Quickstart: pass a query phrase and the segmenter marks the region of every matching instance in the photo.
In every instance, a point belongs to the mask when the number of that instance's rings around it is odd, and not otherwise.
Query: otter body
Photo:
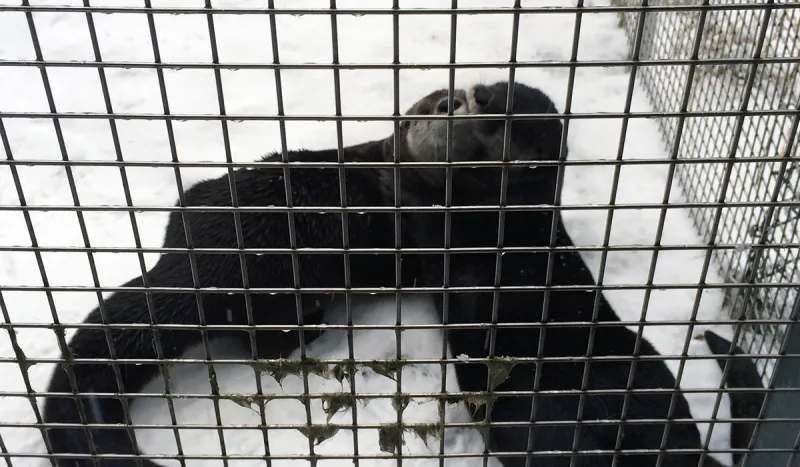
[[[591,322],[620,323],[617,315],[601,294],[595,314],[595,294],[577,290],[499,292],[496,308],[492,292],[451,292],[447,323],[499,323],[493,335],[484,330],[448,330],[452,353],[472,357],[565,357],[554,362],[516,364],[505,379],[487,388],[488,369],[484,363],[460,363],[456,366],[459,384],[463,391],[547,391],[536,396],[500,395],[491,405],[490,418],[493,423],[538,421],[536,426],[492,427],[488,446],[491,451],[516,453],[499,459],[508,467],[525,466],[526,452],[596,450],[604,453],[577,455],[574,466],[610,467],[618,438],[620,450],[659,450],[671,401],[675,407],[664,449],[700,449],[700,437],[684,397],[667,391],[625,395],[637,335],[621,325],[591,327]],[[186,253],[165,253],[148,273],[125,286],[250,288],[273,287],[345,287],[343,255],[298,254],[296,277],[290,254],[243,254],[245,269],[238,254],[196,254],[196,277]],[[241,231],[237,232],[228,176],[199,183],[186,192],[187,206],[232,207],[224,212],[185,211],[193,248],[290,248],[290,226],[286,212],[239,212]],[[495,286],[595,285],[593,277],[578,253],[569,251],[505,252],[498,260],[496,252],[451,254],[448,286]],[[103,304],[107,322],[117,324],[150,324],[150,306],[156,323],[196,325],[249,324],[244,294],[210,293],[172,293],[151,292],[149,302],[144,292],[113,293]],[[445,121],[403,121],[399,132],[389,138],[344,149],[344,160],[444,162],[448,153]],[[54,453],[83,455],[56,458],[60,467],[90,467],[89,454],[139,454],[126,429],[94,428],[92,449],[83,428],[48,428]],[[109,330],[116,358],[147,360],[177,357],[202,338],[198,330],[158,330],[162,354],[155,353],[153,329]],[[449,154],[454,161],[497,161],[503,157],[504,121],[486,119],[454,121]],[[555,246],[570,247],[573,242],[552,210],[506,212],[501,247],[548,247],[552,225],[556,224]],[[557,118],[513,122],[510,129],[507,159],[526,161],[558,159],[562,124]],[[554,205],[557,167],[509,167],[505,205]],[[239,207],[286,206],[282,168],[236,170],[233,177]],[[338,169],[290,168],[293,206],[341,206]],[[502,178],[500,168],[452,168],[452,206],[499,204]],[[395,198],[392,170],[347,168],[345,201],[348,206],[392,206]],[[402,168],[400,197],[403,206],[447,205],[445,168]],[[451,213],[450,247],[498,247],[498,212],[455,212]],[[294,213],[296,247],[342,248],[343,244],[341,214]],[[396,238],[393,213],[367,213],[348,216],[348,246],[356,248],[391,248]],[[452,112],[458,115],[505,114],[508,83],[455,91]],[[351,287],[395,286],[395,255],[351,254],[350,259]],[[444,213],[402,213],[402,246],[444,247]],[[293,325],[299,323],[294,294],[250,293],[254,325]],[[47,391],[70,394],[45,399],[44,423],[82,423],[65,369],[57,368]],[[440,254],[404,256],[401,281],[404,285],[443,286],[443,262]],[[110,363],[75,363],[77,393],[120,392]],[[662,361],[637,361],[631,388],[672,390],[676,380]],[[263,359],[289,354],[300,343],[298,332],[256,331],[254,352]],[[103,330],[79,329],[69,344],[74,358],[111,358]],[[87,423],[126,424],[122,405],[116,398],[83,397]],[[538,90],[518,84],[514,88],[514,113],[555,113],[554,103]],[[122,392],[135,393],[160,372],[157,364],[120,364]],[[447,92],[439,90],[423,98],[407,112],[413,115],[447,114],[449,107]],[[180,212],[169,219],[164,247],[184,249],[189,245]],[[649,453],[620,453],[617,466],[655,466],[657,455]],[[291,161],[337,161],[337,150],[290,152]],[[533,455],[532,467],[570,466],[570,454]],[[318,324],[321,316],[313,305],[324,296],[303,296],[301,312],[305,324]],[[700,455],[664,453],[664,466],[688,467],[697,465]],[[133,467],[137,460],[131,458],[100,461],[109,467]],[[638,355],[658,355],[653,346],[641,338]],[[209,332],[209,336],[232,334],[250,344],[249,332]],[[99,307],[88,316],[86,323],[104,323]],[[533,328],[501,328],[508,323],[530,323]],[[584,363],[583,356],[618,357]],[[578,418],[585,423],[577,433],[572,422]],[[577,390],[611,392],[578,395]],[[618,434],[624,405],[626,421]],[[318,334],[305,331],[306,343]],[[705,465],[720,465],[709,456]],[[158,466],[141,458],[144,467]]]

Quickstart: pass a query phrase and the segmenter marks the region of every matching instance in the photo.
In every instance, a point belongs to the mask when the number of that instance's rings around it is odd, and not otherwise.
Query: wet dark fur
[[[498,328],[494,338],[495,356],[536,357],[540,344],[542,357],[620,357],[615,361],[594,361],[588,366],[580,360],[543,363],[536,371],[534,363],[518,363],[496,391],[531,391],[538,371],[540,391],[622,390],[627,387],[637,335],[622,325],[597,327],[592,334],[590,322],[619,322],[613,307],[600,295],[597,311],[593,317],[595,294],[581,290],[551,291],[548,298],[542,291],[499,292],[498,323],[542,323],[542,307],[547,304],[547,328]],[[585,394],[579,418],[580,395],[574,393],[563,395],[537,395],[534,417],[530,417],[533,399],[529,396],[499,396],[491,410],[491,422],[565,421],[582,420],[586,423],[576,435],[574,425],[491,428],[489,449],[494,453],[514,452],[522,455],[501,458],[506,467],[525,467],[525,451],[615,450],[618,435],[619,421],[623,411],[624,394]],[[501,257],[501,286],[595,285],[595,280],[579,253],[561,250],[552,256],[552,277],[548,279],[548,252],[505,252]],[[671,390],[658,393],[640,393],[627,398],[626,419],[667,419],[671,401],[675,407],[665,449],[700,449],[701,441],[686,400],[679,392],[673,399]],[[555,246],[572,247],[573,243],[561,220],[551,210],[506,212],[502,245],[506,247],[541,247],[550,245],[551,225],[556,222]],[[554,205],[557,167],[541,166],[535,169],[519,168],[509,171],[506,205]],[[557,160],[561,144],[562,126],[558,119],[517,121],[511,124],[511,136],[518,148],[528,148],[518,158]],[[458,169],[453,170],[452,205],[498,205],[500,193],[500,169]],[[456,248],[498,246],[498,212],[452,212],[450,246]],[[450,287],[495,286],[496,253],[454,253],[450,257]],[[448,323],[493,323],[493,292],[462,292],[449,294]],[[666,425],[656,422],[623,424],[620,450],[659,450]],[[444,214],[408,214],[404,219],[403,227],[410,229],[421,247],[443,247]],[[663,361],[637,361],[631,387],[635,389],[673,389],[677,382]],[[453,355],[465,354],[472,358],[487,358],[487,330],[448,330]],[[514,94],[514,113],[554,113],[552,101],[538,90],[517,83]],[[482,363],[458,363],[456,367],[461,391],[486,391],[488,368]],[[441,255],[426,258],[424,286],[443,286],[443,261]],[[620,453],[618,467],[655,467],[658,453]],[[662,466],[685,467],[698,465],[699,454],[665,452]],[[532,456],[531,465],[539,467],[569,467],[571,455],[555,454]],[[505,113],[507,83],[491,85],[495,100],[482,113]],[[612,466],[612,454],[578,455],[573,465],[583,467]],[[659,355],[650,343],[641,338],[638,351],[639,355]],[[444,189],[427,203],[444,205]],[[707,456],[705,466],[719,466],[719,462]],[[581,326],[559,327],[558,323],[587,323]]]
[[[245,207],[286,206],[283,168],[258,168],[233,172],[238,204]],[[339,174],[336,168],[291,168],[292,200],[295,206],[340,206]],[[290,248],[288,214],[277,212],[240,212],[242,248]],[[193,212],[186,213],[193,246],[197,248],[239,248],[232,212]],[[295,213],[296,247],[342,248],[342,223],[340,214]],[[246,254],[247,285],[252,288],[295,287],[290,254]],[[197,286],[202,287],[239,288],[244,286],[239,254],[196,254]],[[348,216],[350,246],[355,248],[394,247],[394,222],[392,214],[366,213]],[[299,254],[299,287],[344,287],[344,262],[341,254],[323,255]],[[193,325],[202,324],[194,293],[152,293],[153,314],[158,323]],[[297,325],[298,321],[294,294],[250,293],[255,325]],[[395,286],[394,255],[350,255],[352,287]],[[44,422],[49,423],[82,423],[65,368],[59,365],[54,372],[47,392],[70,393],[69,397],[50,396],[44,402]],[[157,287],[195,287],[188,254],[170,253],[162,256],[146,275],[147,285]],[[147,299],[143,292],[121,292],[110,295],[104,303],[107,322],[117,324],[150,323]],[[227,308],[232,310],[233,324],[248,325],[244,294],[203,293],[200,298],[207,325],[228,325]],[[157,359],[152,330],[139,328],[110,330],[117,358],[153,360]],[[380,178],[372,169],[347,169],[347,206],[390,205],[375,181]],[[114,393],[119,391],[111,364],[92,363],[72,365],[79,393]],[[187,206],[231,206],[230,184],[226,175],[194,186],[185,193]],[[257,332],[257,354],[263,358],[285,356],[299,346],[298,333],[276,330]],[[102,330],[81,329],[68,344],[75,358],[110,358],[108,343]],[[82,397],[88,423],[125,424],[123,407],[118,399]],[[95,452],[102,454],[134,454],[138,452],[125,429],[92,429]],[[91,453],[83,428],[50,428],[49,437],[54,453]],[[202,341],[198,330],[162,330],[157,332],[163,351],[162,358],[178,358],[189,347]],[[156,364],[119,364],[124,392],[135,393],[160,373]],[[186,248],[187,242],[181,213],[171,213],[163,245],[170,248]],[[382,160],[382,141],[346,150],[345,158]],[[337,161],[337,151],[292,151],[289,156],[292,161]],[[61,467],[87,467],[93,465],[91,458],[58,458]],[[232,335],[251,345],[247,331],[231,332],[209,331],[209,337]],[[133,458],[105,460],[105,466],[128,467],[135,465]],[[85,323],[103,323],[98,307],[86,318]],[[306,324],[318,324],[323,313],[306,314]],[[320,296],[304,299],[304,311],[314,311],[313,305]],[[140,277],[127,282],[125,287],[142,287],[144,280]],[[317,332],[305,331],[306,343],[316,337]],[[142,460],[151,467],[157,464]]]

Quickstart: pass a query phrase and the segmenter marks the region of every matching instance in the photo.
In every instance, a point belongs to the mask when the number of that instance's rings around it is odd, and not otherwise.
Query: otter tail
[[[130,292],[118,292],[108,297],[104,304],[104,316],[99,308],[92,311],[83,323],[95,326],[80,328],[72,337],[65,363],[54,368],[42,410],[43,420],[47,425],[46,436],[58,467],[95,467],[95,459],[100,467],[136,467],[159,467],[154,462],[132,457],[139,454],[133,430],[130,426],[129,405],[146,384],[161,373],[163,364],[157,360],[178,358],[188,347],[199,340],[199,333],[186,330],[155,330],[150,325],[147,298],[144,293]],[[195,298],[187,294],[152,293],[151,298],[154,314],[166,322],[173,324],[198,324]],[[173,259],[162,259],[149,274],[155,284],[164,284],[164,271]],[[143,287],[143,281],[141,277],[125,283],[125,287]],[[125,455],[130,457],[107,457],[92,459],[93,455]],[[105,326],[104,323],[115,323],[115,327]],[[160,356],[156,347],[162,348]]]
[[[49,396],[46,400],[44,410],[44,419],[48,424],[47,435],[58,467],[92,467],[96,464],[90,456],[94,454],[102,455],[107,454],[135,455],[139,453],[135,441],[133,430],[128,430],[125,425],[126,419],[123,404],[119,399],[109,397],[105,398],[89,395],[83,396],[73,394],[67,397]],[[118,392],[114,390],[109,390],[107,382],[114,382],[113,372],[97,365],[75,365],[71,370],[61,367],[57,368],[53,375],[48,392],[58,392],[73,393],[68,371],[76,370],[75,383],[81,393]],[[103,467],[134,467],[138,465],[137,460],[131,457],[125,458],[98,458],[97,465]],[[142,467],[161,467],[152,461],[141,459]],[[93,373],[91,378],[87,378],[87,370]],[[102,428],[91,425],[107,425]],[[103,381],[97,377],[111,379]]]
[[[730,358],[717,358],[717,363],[724,372],[726,361],[730,366],[726,380],[726,387],[738,390],[729,394],[731,402],[731,414],[733,419],[757,419],[766,395],[762,379],[755,364],[752,359],[742,357]],[[746,449],[752,437],[756,424],[750,421],[731,422],[731,448],[736,449]],[[727,356],[731,349],[731,342],[711,331],[704,331],[704,337],[712,353],[716,355]],[[744,351],[738,346],[734,346],[734,355],[745,355]],[[734,465],[738,465],[740,458],[740,454],[734,453]],[[742,389],[753,389],[753,391],[737,391]]]

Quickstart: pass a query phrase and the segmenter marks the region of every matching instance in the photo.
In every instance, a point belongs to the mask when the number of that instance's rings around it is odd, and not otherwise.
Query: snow
[[[697,290],[658,290],[658,284],[696,284],[701,275],[704,251],[660,251],[646,314],[647,322],[680,322],[690,319]],[[213,18],[221,62],[273,63],[267,15],[222,15]],[[344,63],[392,63],[392,19],[388,15],[345,16],[338,19],[340,61]],[[456,55],[459,62],[507,61],[510,55],[512,17],[505,15],[459,16]],[[281,63],[331,63],[330,17],[323,15],[277,17]],[[153,62],[147,17],[134,14],[94,15],[103,61]],[[200,15],[155,15],[161,58],[167,62],[211,62],[207,17]],[[572,15],[528,15],[521,18],[518,61],[570,59],[574,20]],[[35,22],[46,60],[95,60],[84,14],[36,13]],[[400,18],[400,60],[405,64],[449,61],[450,16],[423,15]],[[579,68],[574,80],[573,112],[622,112],[630,76],[625,68]],[[385,116],[393,111],[393,73],[389,70],[341,70],[342,113]],[[275,77],[271,70],[221,70],[226,109],[229,114],[276,114]],[[326,70],[295,69],[282,71],[283,103],[287,115],[334,114],[333,72]],[[154,69],[105,69],[115,113],[162,113],[164,109]],[[58,112],[105,112],[98,74],[94,68],[49,67],[47,71]],[[187,68],[164,70],[170,109],[173,113],[219,114],[214,72]],[[583,119],[569,124],[570,160],[615,159],[623,123],[620,119]],[[38,68],[0,66],[0,109],[4,112],[49,112]],[[125,161],[170,161],[171,153],[164,121],[117,120],[121,150]],[[60,160],[62,156],[51,121],[8,118],[3,120],[15,160]],[[96,119],[62,119],[61,123],[69,159],[112,161],[116,156],[108,122]],[[583,16],[578,60],[626,59],[627,41],[614,13]],[[30,206],[73,206],[68,177],[62,167],[32,164],[17,166],[26,201]],[[174,121],[176,151],[181,161],[225,161],[225,150],[219,121]],[[84,166],[71,168],[81,206],[126,206],[119,170],[114,167]],[[13,426],[36,421],[29,403],[19,397],[0,397],[0,433],[10,453],[41,453],[45,450],[38,430]],[[667,164],[626,166],[620,171],[617,203],[660,203],[667,185]],[[265,452],[258,414],[229,400],[219,403],[223,423],[249,427],[253,430],[223,429],[227,454],[257,456]],[[612,191],[613,166],[567,168],[562,204],[606,204]],[[235,162],[251,161],[281,146],[277,122],[229,122],[231,156]],[[173,169],[132,167],[125,170],[135,206],[168,206],[178,197]],[[95,247],[134,247],[133,231],[127,212],[99,210],[83,214],[90,243]],[[657,234],[660,211],[645,208],[615,211],[610,245],[652,245]],[[76,215],[70,212],[34,211],[30,215],[39,245],[50,247],[85,246]],[[42,253],[48,281],[53,286],[92,286],[92,276],[85,253]],[[607,258],[604,284],[646,284],[653,254],[645,251],[611,252]],[[35,59],[24,14],[4,11],[0,15],[0,60]],[[705,328],[676,325],[647,327],[643,333],[664,355],[681,355],[688,340],[690,354],[708,354],[707,346],[692,338]],[[656,121],[631,119],[625,140],[624,160],[666,158]],[[3,290],[2,295],[12,324],[49,323],[53,318],[44,293]],[[42,277],[32,252],[0,251],[0,285],[42,285]],[[288,148],[330,148],[337,144],[335,123],[306,121],[286,123]],[[570,233],[578,245],[602,245],[607,213],[600,210],[571,210],[563,214]],[[430,90],[448,85],[447,70],[402,70],[399,75],[401,111]],[[116,286],[141,272],[136,254],[94,253],[100,286]],[[517,69],[516,80],[542,88],[564,110],[569,76],[567,69]],[[687,211],[671,209],[664,220],[662,245],[701,245]],[[52,294],[60,321],[78,323],[98,302],[95,293],[65,292]],[[713,360],[687,360],[680,383],[683,390],[718,388],[721,373]],[[395,333],[390,331],[358,331],[354,337],[356,356],[379,358],[395,355]],[[55,335],[47,329],[16,329],[20,347],[29,359],[58,357]],[[402,333],[404,358],[441,358],[441,338],[436,331],[414,330]],[[253,370],[247,366],[219,365],[217,378],[223,393],[245,394],[254,392]],[[1,210],[0,247],[32,245],[21,211]],[[2,392],[25,392],[25,386],[7,334],[0,335]],[[402,391],[439,391],[441,374],[438,364],[404,369]],[[180,430],[185,454],[218,454],[220,442],[217,430]],[[270,451],[276,455],[308,453],[308,440],[296,430],[269,430]],[[179,423],[215,423],[215,410],[209,401],[186,399],[174,401]],[[206,369],[186,364],[172,368],[174,392],[209,390]],[[135,212],[143,247],[159,247],[167,218],[165,213]],[[643,290],[606,292],[622,320],[640,320],[644,304]],[[353,322],[395,323],[394,299],[356,304]],[[389,135],[389,122],[347,122],[342,125],[345,145]],[[397,417],[389,397],[356,406],[360,424],[393,423]],[[301,403],[283,399],[270,401],[266,409],[270,424],[306,423]],[[335,359],[348,354],[345,334],[330,331],[308,348],[308,355]],[[447,430],[446,453],[483,452],[481,436],[472,429]],[[136,431],[145,453],[176,454],[171,430]],[[436,312],[425,297],[404,301],[403,323],[436,323]],[[133,405],[135,423],[169,423],[163,401],[145,400]],[[696,319],[711,320],[725,316],[719,289],[705,289],[701,294]],[[365,370],[355,380],[359,393],[394,393],[396,382]],[[456,71],[456,86],[507,79],[507,70],[467,69]],[[352,432],[343,430],[314,448],[317,454],[352,454]],[[403,414],[404,421],[436,421],[438,404],[429,400],[413,401]],[[0,206],[19,206],[19,198],[8,166],[0,166]],[[718,395],[686,393],[695,418],[710,418]],[[405,435],[404,454],[439,453],[439,442]],[[301,380],[289,376],[280,387],[270,376],[263,376],[264,391],[291,394],[303,391]],[[184,187],[225,172],[222,168],[181,168]],[[359,452],[363,455],[381,455],[375,430],[359,430]],[[35,390],[44,390],[53,365],[39,363],[26,371]],[[729,425],[714,424],[709,448],[728,448]],[[338,382],[309,376],[311,393],[343,391]],[[392,4],[385,0],[338,1],[338,7],[385,8]],[[328,7],[325,0],[282,0],[277,7]],[[449,0],[401,1],[401,7],[449,7]],[[651,111],[645,92],[635,88],[632,111]],[[460,7],[511,6],[513,1],[460,1]],[[214,2],[215,7],[262,6],[260,1],[231,0]],[[134,0],[92,1],[93,6],[142,6]],[[46,465],[42,458],[13,457],[16,467]],[[202,6],[202,1],[160,0],[154,6]],[[573,5],[569,0],[530,0],[524,6]],[[449,411],[447,421],[468,421],[468,412],[463,407]],[[318,400],[312,404],[312,420],[323,423],[326,417]],[[602,255],[586,252],[587,263],[598,272]],[[728,397],[723,395],[717,418],[730,416]],[[478,465],[479,459],[452,459],[447,465]],[[328,321],[343,322],[343,310],[330,310]],[[187,465],[220,465],[220,460],[190,460]],[[351,422],[350,411],[334,415],[333,422]],[[722,283],[712,265],[705,282]],[[432,467],[437,459],[403,460]],[[451,367],[447,377],[448,390],[457,389]],[[264,460],[230,460],[236,467]],[[349,465],[349,460],[331,459],[325,465]],[[152,267],[158,255],[148,253],[145,266]],[[731,328],[719,326],[714,330],[730,338]],[[681,201],[680,189],[673,187],[671,200]],[[396,461],[367,459],[362,466]],[[730,465],[729,454],[715,456]],[[219,343],[214,351],[232,353]],[[667,362],[677,372],[678,359]],[[709,426],[699,424],[703,436]]]

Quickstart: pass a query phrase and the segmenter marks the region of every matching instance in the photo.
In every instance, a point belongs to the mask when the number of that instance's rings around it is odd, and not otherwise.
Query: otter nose
[[[439,102],[437,108],[437,112],[447,113],[448,109],[448,99],[446,98]],[[461,100],[454,98],[453,103],[453,111],[454,111],[460,108],[462,104]]]
[[[487,105],[491,100],[493,96],[491,92],[488,87],[481,85],[477,85],[474,90],[474,96],[475,100],[478,105],[483,106]]]

